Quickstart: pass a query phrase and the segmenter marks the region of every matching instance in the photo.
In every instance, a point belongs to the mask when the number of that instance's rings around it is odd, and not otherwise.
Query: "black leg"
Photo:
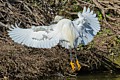
[[[72,49],[70,47],[70,64],[73,72],[74,70],[75,72],[75,66],[73,62],[72,55]]]
[[[76,63],[79,71],[81,69],[81,65],[80,64],[77,57],[77,53],[75,52]]]

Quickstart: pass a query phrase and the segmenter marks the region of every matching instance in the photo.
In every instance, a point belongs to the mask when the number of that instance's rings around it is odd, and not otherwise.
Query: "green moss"
[[[119,45],[120,41],[120,40],[117,36],[115,39],[116,43],[118,43]]]
[[[108,28],[106,28],[102,29],[99,33],[98,31],[97,36],[107,35],[105,36],[110,35],[114,34],[112,30]]]
[[[120,67],[120,56],[118,56],[120,55],[116,56],[116,53],[110,53],[112,54],[107,57],[113,62],[119,65]],[[120,54],[120,53],[119,52],[119,54]]]
[[[82,44],[80,44],[77,48],[78,52],[79,50],[83,50],[84,49],[84,45]]]
[[[101,12],[99,11],[97,11],[98,17],[99,20],[103,20],[103,17]]]
[[[81,8],[77,5],[74,5],[73,8],[73,13],[74,11],[76,12],[83,11],[79,9]]]

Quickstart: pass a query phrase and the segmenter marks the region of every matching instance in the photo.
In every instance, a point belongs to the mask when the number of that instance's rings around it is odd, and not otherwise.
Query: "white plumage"
[[[32,28],[26,29],[19,28],[17,24],[11,26],[10,31],[9,29],[8,34],[12,39],[13,41],[18,43],[21,44],[25,45],[29,47],[42,48],[50,48],[56,46],[58,44],[62,45],[62,47],[64,47],[68,49],[71,48],[76,48],[79,44],[83,44],[85,45],[89,43],[97,33],[100,29],[100,25],[97,17],[95,13],[94,15],[92,10],[91,12],[89,7],[87,10],[85,6],[82,13],[79,12],[78,14],[78,18],[72,21],[68,19],[64,19],[64,18],[60,16],[56,16],[54,21],[57,22],[57,23],[49,25],[50,26],[32,26]]]

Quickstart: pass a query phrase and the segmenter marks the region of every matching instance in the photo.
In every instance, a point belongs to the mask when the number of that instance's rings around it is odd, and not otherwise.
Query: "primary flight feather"
[[[78,14],[78,18],[74,20],[73,21],[68,19],[64,19],[64,18],[60,16],[56,16],[54,21],[56,21],[57,22],[48,26],[32,26],[31,28],[27,29],[25,29],[19,28],[17,24],[13,25],[11,25],[9,32],[8,30],[8,34],[12,39],[13,41],[18,43],[21,44],[25,45],[29,47],[42,48],[50,48],[55,46],[59,44],[60,46],[61,44],[63,48],[64,47],[68,49],[71,48],[76,48],[79,44],[83,44],[85,45],[92,41],[94,36],[95,36],[100,29],[100,25],[97,17],[95,16],[97,15],[92,12],[94,11],[90,11],[90,8],[86,8],[85,6],[82,13],[79,12]]]

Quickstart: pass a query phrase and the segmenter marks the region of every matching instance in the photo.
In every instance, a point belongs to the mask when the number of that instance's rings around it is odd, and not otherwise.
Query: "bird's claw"
[[[70,64],[73,72],[75,71],[75,65],[71,60]]]
[[[76,63],[79,71],[81,68],[81,64],[80,66],[79,62],[77,58]]]

